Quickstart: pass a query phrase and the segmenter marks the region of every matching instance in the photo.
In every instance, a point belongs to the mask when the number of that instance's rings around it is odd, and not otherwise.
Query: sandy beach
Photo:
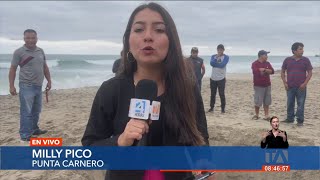
[[[252,74],[227,74],[226,95],[226,114],[220,114],[220,101],[217,93],[217,106],[214,113],[206,113],[211,146],[230,146],[234,145],[239,146],[258,146],[260,142],[261,133],[270,129],[269,122],[261,119],[257,120],[251,119],[254,114]],[[97,91],[98,87],[88,87],[84,88],[61,90],[51,90],[49,98],[49,103],[46,103],[44,97],[39,127],[50,131],[42,137],[62,137],[64,146],[81,146],[80,141],[87,123],[93,99]],[[307,97],[305,105],[305,122],[303,127],[297,127],[296,122],[293,124],[280,124],[280,129],[285,130],[288,135],[288,141],[291,146],[320,146],[320,103],[319,99],[320,95],[320,68],[314,68],[313,72],[313,76],[307,87]],[[28,144],[21,142],[18,134],[19,128],[19,103],[18,96],[0,96],[0,125],[1,129],[0,134],[0,146],[28,146]],[[72,170],[68,171],[22,171],[13,170],[9,171],[0,171],[0,180],[36,180],[40,179],[49,180],[68,180],[72,179],[77,180],[100,180],[104,178],[104,172],[100,171],[76,171]],[[320,171],[292,171],[285,173],[221,173],[217,174],[217,180],[238,179],[293,179],[300,180],[304,179],[312,180],[320,178]],[[280,71],[270,77],[272,77],[272,103],[270,107],[270,116],[275,115],[279,117],[280,121],[286,119],[286,93],[280,75]],[[210,100],[210,95],[209,78],[203,79],[202,91],[202,95],[206,112],[209,108]],[[263,112],[261,108],[260,117],[263,117]],[[207,73],[211,73],[210,69]]]

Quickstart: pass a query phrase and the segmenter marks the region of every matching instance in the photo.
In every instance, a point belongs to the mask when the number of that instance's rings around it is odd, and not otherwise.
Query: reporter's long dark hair
[[[166,105],[165,112],[167,120],[166,125],[179,137],[179,143],[194,145],[203,145],[204,141],[202,136],[197,127],[196,120],[196,111],[195,86],[194,81],[190,78],[190,74],[188,74],[188,69],[183,56],[179,38],[175,24],[171,16],[163,7],[156,3],[151,3],[140,5],[134,10],[129,19],[123,39],[123,52],[122,67],[119,73],[128,76],[132,76],[137,69],[137,65],[136,61],[132,61],[132,55],[130,52],[128,58],[130,33],[132,27],[133,21],[137,13],[147,8],[159,13],[162,17],[166,26],[166,31],[169,41],[169,49],[166,58],[163,62],[165,71],[165,93],[164,100]]]

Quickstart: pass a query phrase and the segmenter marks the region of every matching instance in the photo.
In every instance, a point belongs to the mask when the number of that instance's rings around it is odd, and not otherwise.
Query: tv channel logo
[[[149,100],[141,99],[132,98],[130,101],[129,112],[128,116],[132,118],[143,119],[147,119],[149,118],[150,110],[150,102]]]
[[[140,113],[144,114],[146,110],[146,102],[144,101],[137,101],[135,105],[135,113]]]
[[[272,149],[268,150],[267,150],[265,154],[265,161],[266,163],[275,164],[288,164],[288,152],[287,150],[279,149],[275,149],[271,150]]]

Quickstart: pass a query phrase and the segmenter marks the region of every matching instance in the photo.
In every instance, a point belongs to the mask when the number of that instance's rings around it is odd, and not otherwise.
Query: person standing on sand
[[[51,79],[49,69],[47,65],[45,56],[44,51],[40,48],[36,46],[37,40],[37,32],[32,29],[28,29],[24,31],[24,38],[25,44],[14,52],[9,74],[10,95],[17,95],[16,89],[14,84],[16,73],[17,67],[20,66],[19,79],[19,85],[20,93],[19,91],[20,107],[20,128],[19,132],[22,141],[30,141],[31,135],[38,135],[45,134],[48,130],[42,130],[38,127],[39,115],[41,111],[42,103],[42,85],[45,76],[48,82],[46,87],[46,91],[49,91],[51,88]]]
[[[215,105],[215,101],[217,89],[218,89],[219,94],[221,102],[221,113],[225,113],[225,107],[226,103],[225,94],[226,74],[226,65],[228,64],[229,60],[229,56],[225,54],[224,53],[224,46],[221,44],[217,46],[217,54],[216,54],[211,57],[210,65],[212,66],[212,74],[210,80],[211,97],[210,102],[210,109],[207,111],[212,113]]]
[[[293,54],[291,57],[287,57],[284,61],[282,66],[281,77],[287,92],[287,119],[282,122],[289,123],[294,123],[294,116],[298,117],[297,118],[297,126],[303,126],[304,120],[304,108],[307,90],[307,85],[312,76],[312,70],[313,68],[310,61],[307,57],[302,56],[304,51],[304,47],[303,43],[297,42],[292,45],[291,49]],[[297,109],[295,114],[294,110],[295,104],[295,100],[297,100]],[[287,78],[285,77],[287,72]]]
[[[271,87],[270,74],[274,74],[274,70],[271,64],[267,61],[268,57],[268,53],[271,53],[264,50],[260,50],[258,53],[258,60],[254,61],[252,64],[253,81],[254,85],[254,96],[255,110],[255,114],[252,119],[257,120],[259,119],[259,110],[262,105],[263,103],[263,105],[265,116],[264,120],[268,120],[270,119],[269,114],[269,107],[271,103]]]
[[[117,76],[106,81],[101,85],[93,101],[90,115],[87,126],[81,141],[83,146],[135,146],[134,141],[139,140],[145,135],[148,140],[145,146],[204,146],[209,145],[209,137],[207,127],[207,123],[202,98],[199,89],[194,80],[190,78],[189,67],[183,57],[181,45],[175,24],[171,16],[168,11],[158,4],[153,2],[137,6],[130,16],[123,38],[123,67]],[[153,80],[157,85],[157,101],[161,102],[160,120],[150,123],[144,121],[128,117],[128,108],[130,105],[130,99],[135,97],[135,89],[139,81],[144,79]],[[105,179],[120,180],[150,179],[151,180],[177,180],[184,179],[190,176],[191,172],[181,172],[177,173],[165,172],[164,173],[157,170],[137,170],[133,171],[120,170],[122,171],[111,170],[106,173]],[[128,163],[134,163],[132,159],[128,159]]]
[[[202,58],[198,57],[198,52],[199,52],[197,47],[193,47],[191,50],[191,54],[189,58],[188,59],[192,64],[193,69],[196,77],[198,87],[199,87],[201,93],[201,89],[202,79],[205,73],[205,67],[203,62],[205,61]]]

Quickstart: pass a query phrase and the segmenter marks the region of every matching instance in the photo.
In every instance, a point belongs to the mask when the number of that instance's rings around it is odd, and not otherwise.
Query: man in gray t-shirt
[[[31,29],[24,30],[24,37],[25,45],[21,47],[14,52],[9,73],[10,95],[17,95],[16,89],[14,84],[16,73],[17,67],[20,66],[19,77],[19,84],[20,114],[20,128],[19,132],[22,141],[29,141],[32,135],[38,135],[43,134],[47,132],[46,130],[40,130],[38,126],[39,116],[41,111],[42,103],[42,85],[45,76],[48,82],[46,87],[46,91],[49,91],[51,88],[51,79],[49,69],[47,65],[45,56],[44,51],[40,48],[36,46],[37,40],[37,32]]]

